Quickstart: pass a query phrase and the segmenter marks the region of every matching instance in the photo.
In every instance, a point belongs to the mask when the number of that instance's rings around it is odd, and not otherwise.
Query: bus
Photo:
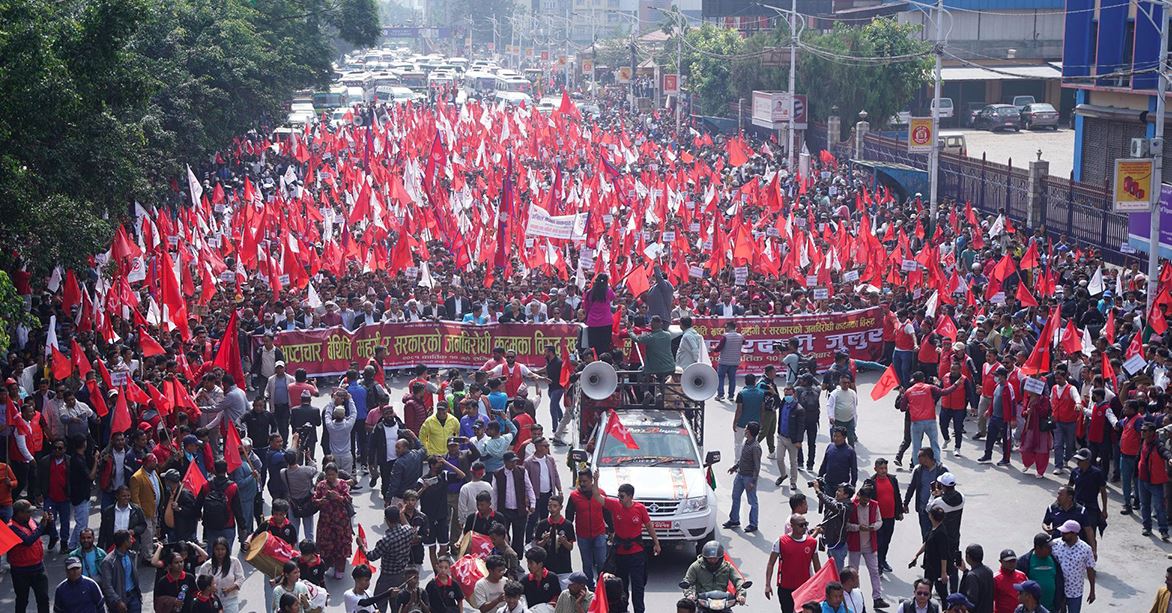
[[[496,92],[510,92],[530,94],[533,90],[533,83],[523,77],[498,77],[496,84]]]
[[[313,93],[313,105],[315,109],[333,109],[345,106],[347,89],[343,86],[333,86],[327,91],[318,91]]]
[[[426,91],[428,86],[427,75],[421,71],[401,72],[399,76],[401,85],[409,88],[415,91]]]

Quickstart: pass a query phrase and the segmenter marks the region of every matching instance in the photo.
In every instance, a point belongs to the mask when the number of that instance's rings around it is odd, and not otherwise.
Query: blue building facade
[[[1063,87],[1075,91],[1075,119],[1074,175],[1076,180],[1093,183],[1109,182],[1115,158],[1128,157],[1131,138],[1153,136],[1155,127],[1152,121],[1156,104],[1157,68],[1159,60],[1159,24],[1163,16],[1163,6],[1147,0],[1066,0],[1063,52]],[[1172,170],[1166,152],[1165,177]]]

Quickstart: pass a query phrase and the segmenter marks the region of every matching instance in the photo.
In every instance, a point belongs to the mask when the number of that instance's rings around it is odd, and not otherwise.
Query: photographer
[[[847,509],[854,492],[854,487],[848,483],[843,483],[837,486],[833,497],[823,491],[826,482],[822,479],[808,482],[808,486],[814,489],[819,498],[823,520],[817,527],[821,530],[820,544],[827,552],[828,556],[834,559],[837,568],[842,568],[847,554]]]

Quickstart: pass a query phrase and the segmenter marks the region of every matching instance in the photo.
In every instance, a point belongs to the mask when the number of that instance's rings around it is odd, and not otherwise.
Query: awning
[[[943,67],[941,73],[942,81],[981,81],[1004,80],[1039,79],[1061,79],[1061,70],[1049,65],[1029,65],[1027,66],[996,66],[985,68],[967,66],[957,67]]]

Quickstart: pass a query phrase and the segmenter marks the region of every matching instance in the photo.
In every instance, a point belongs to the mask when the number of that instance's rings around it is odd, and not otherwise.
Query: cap
[[[947,596],[946,601],[946,607],[951,608],[957,606],[963,606],[970,609],[976,606],[969,600],[965,594],[959,593],[954,593]]]
[[[165,481],[177,482],[181,480],[180,475],[177,469],[169,469],[163,473],[163,477]]]
[[[282,368],[286,366],[285,362],[280,360],[275,362],[275,367],[279,367]]]
[[[76,568],[78,569],[82,568],[82,563],[80,559],[76,557],[68,557],[65,562],[65,569],[72,569]]]
[[[516,396],[526,396],[528,393],[528,389],[526,385],[522,383],[518,387],[516,391]]]
[[[476,430],[480,430],[484,428],[484,422],[478,420],[473,423],[473,429]]]
[[[310,398],[312,398],[312,393],[308,390],[303,390],[300,397],[303,399]]]
[[[502,458],[504,462],[514,461],[517,459],[517,455],[514,452],[511,451],[504,453]]]
[[[5,382],[5,386],[9,386],[18,384],[16,380],[10,377],[8,378],[7,378]]]
[[[945,486],[950,487],[954,487],[957,483],[954,474],[947,472],[942,474],[937,478],[937,482]]]
[[[1049,544],[1052,540],[1050,534],[1046,532],[1040,532],[1035,535],[1033,542],[1034,548],[1043,546]]]
[[[836,351],[836,358],[839,357],[849,357],[850,353],[848,349],[842,348],[841,348]]]
[[[588,578],[584,573],[580,572],[574,572],[570,574],[568,579],[569,583],[583,585],[587,586],[590,584],[590,580]]]
[[[459,437],[449,437],[447,441],[447,445],[449,446],[454,445],[459,445],[461,441]]]
[[[1082,448],[1075,453],[1073,457],[1077,461],[1088,461],[1091,459],[1092,455],[1091,451],[1087,448]]]
[[[192,434],[189,434],[184,437],[182,441],[183,445],[194,444],[199,444],[200,442],[198,437]]]
[[[1040,598],[1042,593],[1040,585],[1037,581],[1031,580],[1027,580],[1019,583],[1014,584],[1014,588],[1019,592],[1028,593],[1032,594],[1036,598]]]
[[[1080,523],[1076,520],[1071,519],[1064,522],[1059,528],[1059,532],[1064,534],[1071,533],[1079,533],[1082,528]]]
[[[150,433],[151,429],[149,422],[143,421],[138,424],[138,430],[140,431]]]
[[[1012,560],[1016,560],[1018,556],[1013,549],[1006,549],[1001,551],[999,558],[1001,562]]]

